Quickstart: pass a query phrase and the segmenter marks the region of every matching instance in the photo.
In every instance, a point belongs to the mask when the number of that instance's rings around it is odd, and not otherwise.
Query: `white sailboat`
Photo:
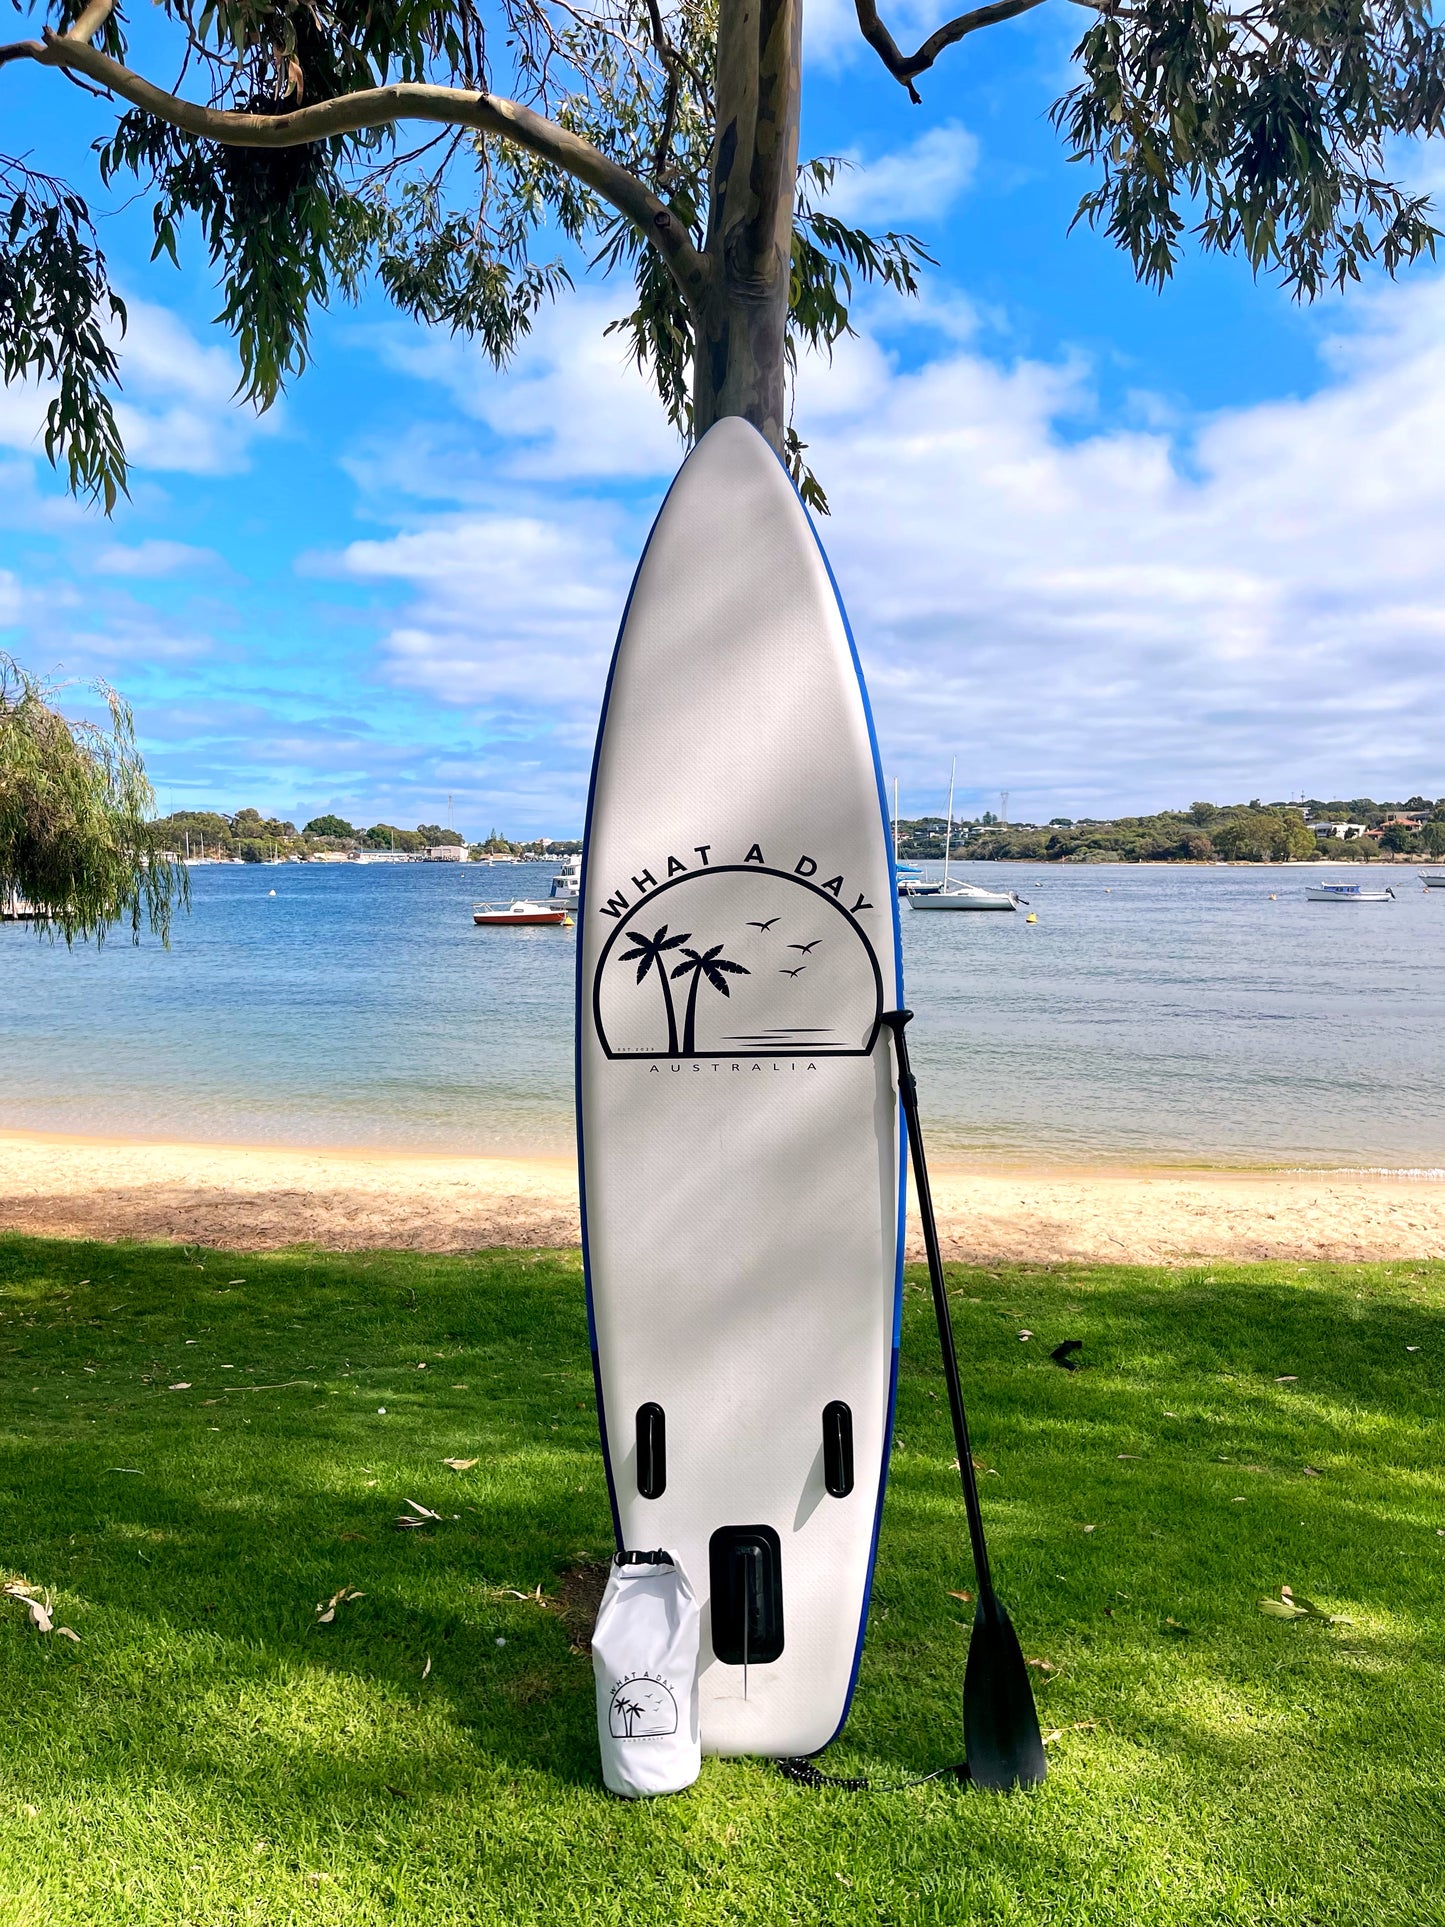
[[[951,830],[956,771],[956,757],[951,770],[946,833],[943,881],[936,889],[926,894],[909,892],[907,899],[912,911],[1016,911],[1024,900],[1013,891],[990,891],[962,880],[950,881]]]

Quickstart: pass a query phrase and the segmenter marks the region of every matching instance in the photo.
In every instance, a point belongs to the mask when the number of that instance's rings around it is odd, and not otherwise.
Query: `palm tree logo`
[[[638,1701],[626,1698],[619,1692],[614,1702],[614,1707],[623,1720],[623,1737],[634,1738],[635,1721],[643,1715],[645,1709]]]
[[[711,986],[725,997],[731,997],[725,974],[752,974],[746,967],[726,959],[720,955],[724,945],[719,944],[704,952],[691,949],[682,950],[685,961],[675,966],[671,973],[674,980],[690,973],[692,977],[685,1012],[682,1048],[683,1056],[696,1054],[696,1009],[699,985],[705,976]]]
[[[679,933],[669,937],[668,926],[663,925],[650,940],[639,931],[628,932],[635,947],[621,954],[619,961],[638,962],[636,982],[640,985],[655,964],[665,1003],[668,1033],[668,1056],[678,1055],[678,1037],[675,1008],[664,953],[688,942],[692,933]],[[689,1025],[691,1021],[692,1002],[689,1006]]]
[[[677,1702],[669,1685],[659,1677],[641,1673],[624,1679],[615,1687],[610,1705],[608,1723],[611,1736],[620,1739],[642,1739],[667,1736],[678,1731],[679,1717]]]

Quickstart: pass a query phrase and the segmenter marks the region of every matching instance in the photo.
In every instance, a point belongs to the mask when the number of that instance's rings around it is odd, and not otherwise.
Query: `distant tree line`
[[[538,838],[527,841],[511,841],[493,828],[486,840],[469,845],[469,853],[473,859],[500,857],[522,860],[542,860],[581,852],[581,840]]]
[[[463,845],[461,834],[434,824],[419,824],[412,831],[381,822],[363,831],[336,814],[324,814],[309,820],[301,830],[292,821],[264,816],[252,807],[231,814],[209,810],[182,810],[156,820],[152,826],[167,849],[183,857],[215,857],[256,863],[278,857],[308,857],[322,852],[393,848],[408,853],[443,845]]]
[[[1398,804],[1365,798],[1219,805],[1201,800],[1187,810],[1113,819],[1054,818],[1046,825],[1002,824],[992,812],[953,825],[953,850],[969,859],[1074,862],[1281,862],[1323,857],[1363,862],[1384,857],[1445,857],[1445,800],[1414,796]],[[926,817],[898,823],[898,855],[905,860],[938,860],[944,856],[946,819]],[[1315,834],[1315,824],[1355,826],[1359,832],[1348,839]],[[1403,815],[1425,819],[1415,824],[1389,820]]]
[[[494,830],[485,842],[469,844],[460,832],[434,824],[420,823],[410,830],[382,821],[364,829],[331,812],[312,818],[300,829],[288,820],[265,816],[249,807],[231,814],[210,810],[181,810],[151,822],[157,846],[183,858],[213,857],[259,863],[277,857],[309,857],[328,852],[387,850],[410,854],[437,847],[465,847],[472,858],[493,855],[542,858],[579,851],[581,842],[538,839],[529,843],[509,841]]]

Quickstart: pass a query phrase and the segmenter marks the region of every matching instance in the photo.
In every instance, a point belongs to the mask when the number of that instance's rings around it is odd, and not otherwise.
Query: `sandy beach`
[[[517,1159],[118,1141],[0,1132],[0,1229],[50,1236],[148,1239],[259,1251],[304,1243],[337,1250],[376,1248],[454,1251],[500,1246],[560,1247],[578,1241],[577,1173],[571,1160]],[[1445,1256],[1445,1180],[1353,1174],[1251,1174],[1168,1170],[1027,1172],[977,1169],[937,1171],[934,1183],[945,1255],[959,1260],[1164,1262],[1190,1258],[1362,1260]],[[910,1255],[922,1256],[916,1221],[910,1227]]]

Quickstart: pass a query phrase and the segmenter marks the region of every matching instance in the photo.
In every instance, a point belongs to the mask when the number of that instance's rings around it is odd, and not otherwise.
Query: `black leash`
[[[970,1778],[967,1762],[961,1762],[941,1767],[928,1774],[900,1782],[877,1782],[865,1777],[832,1776],[823,1772],[809,1758],[776,1759],[773,1764],[781,1775],[791,1783],[811,1789],[828,1789],[852,1792],[890,1793],[908,1790],[948,1776],[964,1782]]]

